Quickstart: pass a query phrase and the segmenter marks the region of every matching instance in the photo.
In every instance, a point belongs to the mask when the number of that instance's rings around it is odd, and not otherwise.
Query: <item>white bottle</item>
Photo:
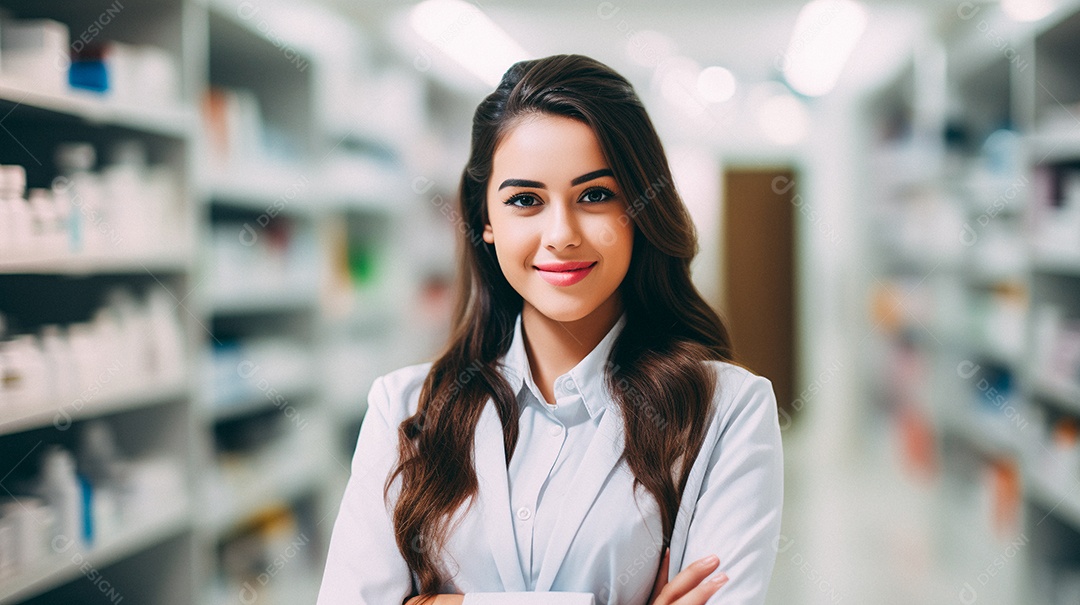
[[[28,257],[32,231],[32,217],[29,206],[24,198],[26,179],[25,168],[18,165],[2,165],[0,169],[0,205],[3,209],[0,213],[0,251],[4,259]]]
[[[16,527],[15,522],[11,515],[7,515],[4,510],[0,507],[0,581],[14,575],[18,568],[17,564],[16,537]]]
[[[32,568],[44,558],[49,551],[49,544],[52,539],[51,532],[55,519],[50,507],[39,497],[21,495],[16,498],[0,500],[0,513],[10,530],[9,543],[11,562],[16,571]]]
[[[89,322],[79,322],[68,325],[68,338],[74,363],[75,374],[75,388],[79,396],[76,401],[81,405],[96,403],[95,398],[100,388],[96,381],[104,368],[103,359],[100,353],[101,349],[94,323]]]
[[[54,156],[59,173],[53,184],[54,193],[58,191],[65,195],[70,208],[69,225],[72,235],[72,251],[99,254],[107,251],[105,244],[110,230],[110,226],[102,204],[102,189],[98,175],[91,172],[96,162],[96,153],[93,146],[88,143],[66,143],[58,146]]]
[[[0,417],[8,417],[12,412],[10,402],[11,397],[6,386],[7,382],[7,363],[2,354],[0,354]],[[0,339],[4,338],[6,329],[6,317],[0,312]]]
[[[150,326],[150,340],[153,352],[153,363],[159,379],[166,382],[183,378],[185,351],[183,327],[173,304],[171,295],[162,285],[150,288],[146,296],[146,310]]]
[[[147,208],[151,201],[146,199],[147,162],[145,145],[139,140],[124,140],[113,144],[110,155],[110,164],[101,170],[101,180],[103,188],[106,193],[105,200],[108,206],[106,210],[113,227],[125,236],[120,241],[124,250],[142,252],[146,250],[152,242],[148,237],[151,233],[148,224]]]
[[[65,236],[64,226],[60,222],[60,218],[50,189],[32,188],[28,194],[28,202],[31,210],[33,222],[33,246],[37,254],[48,257],[54,257],[64,252]]]
[[[96,397],[109,394],[123,389],[135,370],[128,361],[124,350],[125,346],[120,321],[108,306],[101,306],[93,313],[89,323],[92,331],[94,366],[96,370],[92,375],[92,381],[90,385],[91,393]]]
[[[79,471],[93,486],[92,492],[93,498],[92,509],[94,514],[93,527],[95,536],[107,536],[114,535],[123,520],[120,516],[121,493],[124,487],[123,461],[115,442],[114,434],[109,424],[101,420],[93,420],[84,424],[80,436],[78,453]]]
[[[49,324],[41,327],[40,336],[50,388],[50,397],[56,402],[68,402],[76,396],[77,390],[76,366],[70,342],[64,330],[59,325]]]
[[[56,539],[65,543],[83,544],[84,538],[82,491],[76,473],[76,465],[73,455],[59,446],[53,445],[47,451],[43,460],[40,482],[40,494],[47,502],[56,517]]]
[[[69,254],[77,251],[79,242],[77,241],[78,235],[76,222],[78,217],[73,216],[69,194],[70,182],[64,177],[57,177],[53,182],[51,188],[53,203],[56,215],[58,234],[58,249],[60,254]]]
[[[4,381],[6,386],[5,399],[13,406],[27,410],[34,408],[39,409],[43,406],[52,403],[47,401],[48,391],[45,361],[37,338],[32,335],[19,335],[7,341],[0,341],[0,355],[4,360],[5,372]]]
[[[11,243],[15,257],[31,257],[33,253],[32,246],[33,222],[32,213],[29,205],[24,197],[26,190],[26,174],[24,166],[14,165],[4,166],[4,174],[2,178],[5,197],[8,201],[10,214]]]
[[[113,336],[117,341],[114,354],[116,387],[135,388],[148,384],[152,369],[150,365],[148,341],[150,337],[147,322],[143,319],[140,306],[129,286],[117,286],[110,289],[105,295],[105,306],[94,315],[106,317],[110,320],[102,325],[113,327]]]
[[[14,255],[14,248],[12,244],[11,212],[8,205],[7,194],[4,190],[3,184],[0,182],[0,262],[10,260]],[[0,172],[5,167],[0,166]]]

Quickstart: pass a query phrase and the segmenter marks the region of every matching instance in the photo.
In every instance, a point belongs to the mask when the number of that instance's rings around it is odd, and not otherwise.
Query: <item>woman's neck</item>
[[[526,351],[534,381],[549,404],[554,402],[554,380],[574,367],[595,348],[616,323],[623,312],[617,292],[590,314],[576,321],[561,322],[550,319],[526,301],[522,308],[522,327]]]

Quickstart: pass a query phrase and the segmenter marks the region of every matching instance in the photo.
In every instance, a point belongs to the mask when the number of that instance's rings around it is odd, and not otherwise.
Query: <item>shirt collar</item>
[[[576,365],[566,374],[557,378],[556,383],[560,380],[570,380],[579,391],[590,417],[595,418],[613,399],[605,381],[605,371],[610,353],[616,339],[626,322],[625,310],[619,319],[600,342]],[[527,357],[522,329],[522,316],[520,311],[516,317],[513,341],[502,362],[501,371],[515,393],[532,381],[531,371]]]

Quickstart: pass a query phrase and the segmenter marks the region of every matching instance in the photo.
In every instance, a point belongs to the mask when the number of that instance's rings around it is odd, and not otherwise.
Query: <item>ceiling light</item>
[[[423,38],[490,86],[497,86],[506,70],[515,62],[529,58],[528,53],[512,38],[476,6],[462,0],[426,0],[413,7],[409,15],[410,26]]]
[[[715,103],[722,103],[734,96],[737,86],[735,76],[728,70],[719,66],[710,66],[698,73],[697,86],[699,92],[705,100]]]
[[[865,7],[853,0],[813,0],[804,6],[799,15],[787,50],[781,59],[784,76],[793,89],[806,96],[817,96],[825,94],[834,87],[847,60],[865,28],[867,19]]]
[[[1016,21],[1037,21],[1051,14],[1055,8],[1055,3],[1051,0],[1001,0],[1001,7],[1003,12],[1010,18]]]

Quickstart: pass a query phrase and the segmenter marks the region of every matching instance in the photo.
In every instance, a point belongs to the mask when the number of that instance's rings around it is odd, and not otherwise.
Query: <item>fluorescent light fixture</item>
[[[728,69],[718,66],[705,67],[698,75],[697,82],[698,91],[705,100],[715,103],[721,103],[730,99],[734,96],[737,86],[735,77]]]
[[[462,0],[425,0],[413,7],[409,15],[409,24],[421,37],[490,86],[497,86],[506,70],[514,63],[530,58],[527,52],[512,38],[476,6]]]
[[[786,52],[781,58],[781,66],[785,77],[793,89],[807,96],[820,96],[830,91],[835,85],[848,58],[865,29],[867,18],[865,7],[853,0],[813,0],[803,7],[797,19],[793,35]]]
[[[1012,20],[1026,22],[1037,21],[1051,14],[1055,9],[1055,3],[1051,0],[1001,0],[1001,7],[1003,12]]]

